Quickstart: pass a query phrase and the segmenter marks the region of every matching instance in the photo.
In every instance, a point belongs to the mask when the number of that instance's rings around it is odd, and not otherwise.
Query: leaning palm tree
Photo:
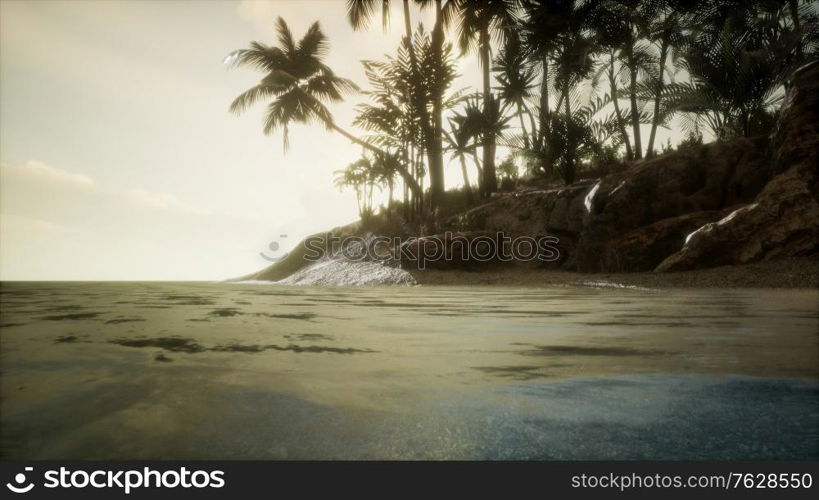
[[[327,39],[317,22],[312,24],[302,39],[297,43],[285,21],[279,16],[276,24],[279,46],[270,46],[253,41],[249,48],[233,51],[224,61],[231,66],[246,66],[263,71],[265,75],[259,83],[239,95],[231,104],[230,111],[239,114],[261,99],[272,98],[265,115],[264,134],[271,134],[281,128],[283,132],[284,149],[288,149],[288,131],[291,123],[309,124],[319,122],[353,142],[376,154],[389,154],[376,146],[354,136],[336,124],[324,102],[342,102],[344,93],[358,90],[357,86],[350,80],[338,76],[322,61],[328,49]],[[402,164],[398,171],[413,192],[420,192],[420,187]]]

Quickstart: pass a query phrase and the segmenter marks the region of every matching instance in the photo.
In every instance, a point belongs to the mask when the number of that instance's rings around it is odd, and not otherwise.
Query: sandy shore
[[[558,270],[538,269],[517,266],[497,267],[479,271],[457,270],[411,270],[410,272],[420,285],[484,285],[545,287],[558,285],[593,286],[618,285],[654,288],[810,288],[819,289],[819,258],[789,258],[774,261],[761,262],[740,266],[725,266],[701,270],[666,273],[582,273]]]

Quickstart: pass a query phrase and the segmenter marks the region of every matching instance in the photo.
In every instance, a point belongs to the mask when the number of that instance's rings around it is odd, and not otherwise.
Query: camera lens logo
[[[23,485],[26,481],[26,475],[23,473],[17,473],[14,478],[17,485],[10,483],[5,484],[12,492],[19,493],[26,493],[34,488],[34,484],[30,483],[24,486]],[[25,467],[25,471],[29,472],[33,471],[33,467]]]
[[[267,261],[275,263],[287,257],[288,252],[281,256],[269,256],[262,252],[260,252],[260,256]],[[270,242],[268,247],[272,252],[276,252],[280,249],[278,240],[274,240]],[[288,234],[281,234],[280,237],[282,239],[287,238]]]

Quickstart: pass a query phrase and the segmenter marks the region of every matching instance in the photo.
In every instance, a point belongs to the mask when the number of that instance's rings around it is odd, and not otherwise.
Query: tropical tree
[[[355,192],[359,215],[364,218],[372,214],[371,202],[372,198],[373,174],[373,169],[371,161],[366,155],[362,155],[362,157],[354,162],[350,163],[344,170],[336,170],[334,184],[341,189],[348,187],[352,188]]]
[[[717,140],[766,132],[794,69],[819,55],[819,4],[809,0],[546,0],[403,0],[404,37],[394,54],[379,61],[362,61],[369,85],[352,124],[365,132],[357,137],[338,126],[327,106],[358,90],[352,82],[338,76],[324,63],[328,43],[317,22],[297,42],[283,20],[277,19],[278,44],[270,46],[257,42],[228,56],[228,63],[263,71],[260,82],[235,98],[230,110],[239,113],[258,101],[268,100],[263,131],[268,134],[282,130],[286,150],[290,125],[320,123],[363,148],[362,158],[336,174],[338,185],[354,187],[362,216],[372,213],[374,190],[387,189],[391,206],[398,176],[402,177],[407,220],[439,206],[444,194],[444,153],[459,163],[468,202],[474,202],[470,170],[474,164],[480,195],[486,197],[497,189],[498,173],[509,179],[518,171],[513,159],[525,158],[530,171],[574,182],[581,167],[618,160],[624,146],[626,158],[653,157],[659,128],[679,123],[690,138],[681,144],[701,143],[700,128],[709,129]],[[480,59],[481,85],[473,95],[450,90],[458,74],[446,31],[453,23],[461,55],[474,50]],[[390,0],[347,0],[348,18],[354,29],[364,29],[378,17],[386,28],[390,13]],[[410,5],[433,10],[434,25],[427,31],[421,22],[413,31]],[[497,148],[511,149],[510,156],[496,166]]]
[[[655,155],[654,146],[658,127],[666,121],[672,113],[670,109],[662,106],[665,87],[666,70],[669,56],[674,60],[686,42],[687,18],[683,12],[676,11],[668,1],[655,1],[648,27],[648,38],[659,50],[657,61],[657,73],[650,88],[653,93],[653,106],[651,128],[648,144],[646,150],[646,157],[651,157]]]
[[[431,174],[431,195],[430,200],[433,207],[440,201],[444,192],[444,175],[442,151],[440,139],[441,129],[435,124],[440,122],[441,100],[445,89],[431,88],[432,103],[430,107],[417,92],[410,94],[417,117],[418,125],[425,143],[425,149]],[[435,31],[426,51],[417,49],[414,43],[410,11],[410,0],[403,0],[403,12],[405,35],[402,44],[408,59],[410,71],[410,78],[417,82],[421,81],[428,77],[435,77],[439,72],[438,64],[445,64],[444,43],[441,33]],[[355,30],[366,29],[379,6],[381,11],[382,25],[385,31],[389,23],[390,0],[347,0],[347,6],[349,22]],[[427,61],[425,75],[418,57],[424,57]],[[427,0],[414,0],[423,7],[431,3]],[[436,30],[438,30],[438,16],[436,16]],[[429,61],[436,61],[430,68]],[[436,5],[437,13],[440,9],[440,5]],[[431,108],[434,116],[430,116]]]
[[[631,128],[634,158],[643,158],[643,147],[640,125],[651,120],[643,111],[644,99],[640,99],[640,81],[648,76],[656,76],[656,64],[647,36],[649,32],[649,20],[657,6],[655,1],[647,2],[639,0],[602,0],[591,8],[591,18],[600,44],[609,49],[610,56],[615,53],[625,69],[627,96],[629,103],[629,120]],[[619,95],[612,96],[617,99]]]
[[[499,97],[505,102],[516,105],[518,118],[525,149],[529,149],[534,146],[533,140],[537,130],[534,117],[526,102],[533,97],[533,91],[536,86],[536,70],[524,51],[520,38],[513,30],[507,38],[504,47],[496,58],[493,70],[496,74],[496,79],[499,84]],[[527,115],[531,124],[528,132],[523,118]]]
[[[272,98],[265,115],[264,132],[270,134],[281,128],[283,133],[285,151],[288,146],[288,131],[291,123],[309,124],[319,122],[366,149],[379,154],[390,155],[376,146],[354,136],[336,124],[324,102],[342,102],[344,92],[357,91],[357,86],[350,80],[338,76],[322,61],[328,50],[327,39],[317,22],[312,24],[300,41],[296,42],[286,22],[280,16],[276,23],[279,46],[270,46],[253,41],[248,48],[235,51],[228,55],[226,62],[232,66],[248,66],[266,73],[259,83],[239,95],[230,106],[230,111],[239,114],[261,99]],[[400,175],[412,190],[420,192],[420,187],[404,165],[399,167]]]
[[[472,1],[461,1],[457,3],[458,27],[458,40],[462,55],[474,49],[478,52],[482,69],[483,97],[484,104],[489,104],[493,102],[490,83],[491,61],[491,41],[493,37],[500,42],[504,40],[506,33],[515,25],[515,11],[520,2],[513,0],[485,0],[480,2]],[[495,138],[490,129],[486,129],[482,141],[483,165],[483,176],[481,184],[481,194],[486,197],[497,189],[497,181],[494,162],[495,148]]]
[[[674,109],[693,116],[696,126],[702,121],[715,137],[719,139],[735,136],[748,136],[767,131],[771,121],[770,112],[783,99],[781,89],[789,73],[800,61],[797,56],[801,45],[799,37],[783,23],[783,5],[762,1],[729,1],[722,2],[719,9],[709,5],[702,5],[692,12],[692,23],[695,27],[685,48],[685,55],[682,65],[690,75],[690,81],[669,85],[667,98]],[[689,120],[687,128],[692,128]]]
[[[457,114],[449,120],[450,126],[450,131],[445,133],[445,148],[450,154],[452,158],[458,160],[460,165],[464,184],[464,188],[467,198],[467,202],[471,205],[474,201],[474,197],[467,169],[466,158],[474,154],[476,147],[474,140],[479,135],[479,131],[473,118]]]

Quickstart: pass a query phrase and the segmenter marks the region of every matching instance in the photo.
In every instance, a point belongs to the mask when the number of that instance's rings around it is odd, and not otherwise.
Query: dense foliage
[[[261,81],[235,99],[230,109],[238,113],[261,99],[269,100],[264,127],[266,134],[282,129],[286,148],[290,124],[319,122],[363,147],[363,157],[337,173],[336,184],[355,190],[362,218],[374,212],[373,187],[387,187],[391,206],[396,185],[402,188],[407,217],[432,212],[443,202],[446,159],[457,162],[469,204],[516,180],[521,167],[531,174],[572,183],[585,166],[651,157],[658,153],[658,128],[678,128],[683,145],[701,143],[705,134],[716,140],[768,133],[792,71],[819,54],[819,13],[815,2],[800,0],[480,0],[402,0],[348,0],[349,21],[354,29],[366,29],[379,15],[385,27],[392,6],[402,5],[405,35],[392,58],[363,62],[369,86],[353,124],[364,132],[358,137],[337,125],[327,105],[358,89],[354,83],[338,76],[322,62],[329,45],[317,22],[297,43],[283,19],[277,20],[278,44],[270,46],[257,42],[228,56],[228,63],[253,67],[265,73]],[[456,59],[472,52],[479,56],[482,86],[478,90],[454,89]],[[412,25],[410,3],[434,10],[434,26]],[[498,150],[506,157],[496,168]],[[661,152],[674,148],[667,140]]]

